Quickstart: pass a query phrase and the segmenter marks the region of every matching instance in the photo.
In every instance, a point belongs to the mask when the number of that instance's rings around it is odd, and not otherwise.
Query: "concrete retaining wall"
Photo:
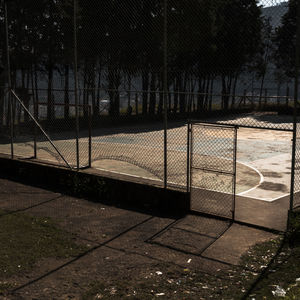
[[[87,197],[93,201],[95,201],[113,205],[128,206],[138,209],[142,209],[151,212],[155,211],[159,213],[183,216],[189,211],[190,205],[189,194],[185,192],[170,190],[166,190],[161,187],[151,185],[139,182],[134,182],[119,178],[107,177],[100,174],[91,169],[76,171],[60,167],[23,159],[11,159],[7,156],[1,154],[0,159],[0,175],[1,177],[51,189],[67,194],[76,196]]]

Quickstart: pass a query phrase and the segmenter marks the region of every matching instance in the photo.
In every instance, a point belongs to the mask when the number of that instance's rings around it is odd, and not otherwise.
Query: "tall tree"
[[[293,77],[295,73],[296,41],[296,37],[297,19],[299,20],[299,16],[297,17],[297,0],[290,0],[288,4],[288,10],[286,14],[282,17],[281,26],[277,28],[275,37],[274,42],[276,46],[275,59],[277,68],[283,70],[288,77]]]
[[[226,111],[229,107],[229,96],[232,90],[233,82],[234,77],[241,73],[243,66],[252,61],[255,55],[259,50],[259,46],[261,43],[261,33],[262,25],[261,10],[258,6],[257,0],[223,0],[217,2],[216,18],[217,30],[217,34],[215,40],[217,49],[215,63],[216,68],[221,77],[222,83],[222,108]]]

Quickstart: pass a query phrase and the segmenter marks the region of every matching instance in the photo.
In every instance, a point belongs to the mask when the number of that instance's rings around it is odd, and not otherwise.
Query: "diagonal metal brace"
[[[41,131],[43,134],[47,139],[64,162],[70,169],[73,169],[63,156],[61,153],[44,130],[43,129],[36,119],[34,117],[27,108],[22,101],[15,92],[14,90],[10,89],[10,90],[12,94],[17,100],[23,108],[28,114],[32,119],[36,125]]]

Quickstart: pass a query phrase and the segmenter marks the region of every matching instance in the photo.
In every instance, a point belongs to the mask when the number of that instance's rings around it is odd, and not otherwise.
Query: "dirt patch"
[[[262,189],[274,191],[288,192],[288,189],[286,185],[278,183],[268,182],[264,181],[259,187]]]
[[[284,177],[280,174],[276,172],[261,172],[263,176],[268,177],[277,178],[281,178]],[[285,174],[289,174],[291,173],[287,173]]]

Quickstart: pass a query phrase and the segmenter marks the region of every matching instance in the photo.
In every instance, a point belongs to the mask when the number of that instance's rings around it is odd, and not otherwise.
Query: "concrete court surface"
[[[242,128],[238,128],[237,152],[237,186],[236,217],[242,221],[284,231],[286,222],[288,206],[288,198],[290,187],[291,149],[292,132]],[[118,128],[99,129],[93,131],[92,146],[92,166],[94,170],[107,171],[111,173],[122,174],[136,179],[140,178],[146,181],[150,179],[158,184],[162,184],[163,174],[163,131],[161,126],[154,124],[152,130],[148,124],[137,129],[133,126]],[[186,150],[187,133],[186,126],[173,123],[168,131],[168,183],[173,188],[186,188]],[[57,136],[53,136],[56,145],[69,162],[75,164],[76,159],[75,152],[75,140],[67,133],[63,133]],[[38,141],[38,159],[62,164],[61,160],[49,143],[45,141]],[[24,157],[30,157],[33,153],[33,143],[22,139],[16,139],[15,148],[15,154]],[[87,149],[88,141],[84,133],[80,140],[80,161],[82,165],[87,164]],[[230,182],[225,182],[212,173],[209,182],[215,182],[215,186],[225,186],[226,193],[232,193]],[[222,151],[228,152],[223,138],[216,136],[212,138],[220,150],[220,158],[222,158]],[[0,152],[9,153],[11,145],[2,143],[0,147]],[[206,155],[209,150],[200,147],[199,153],[194,154],[199,157]],[[201,182],[201,174],[195,173],[192,183]],[[194,141],[201,146],[201,140]],[[63,136],[70,136],[68,140]]]
[[[7,279],[8,282],[12,281],[17,284],[18,289],[15,294],[16,299],[24,299],[28,296],[38,299],[49,299],[64,295],[78,295],[85,289],[87,285],[96,280],[109,280],[118,276],[125,278],[129,276],[145,276],[145,272],[156,272],[160,263],[168,263],[185,268],[194,269],[205,273],[214,274],[220,270],[227,270],[238,264],[241,256],[248,248],[257,243],[276,238],[275,234],[257,229],[236,224],[231,225],[227,222],[204,217],[188,215],[184,218],[179,220],[166,216],[158,216],[109,206],[99,203],[94,203],[61,194],[0,178],[0,209],[8,211],[20,212],[41,217],[50,217],[60,226],[66,230],[75,234],[78,242],[95,248],[77,260],[67,259],[62,260],[52,259],[39,261],[35,269]]]
[[[237,194],[266,201],[271,201],[288,195],[290,187],[291,140],[293,134],[289,132],[255,129],[239,128],[237,146]],[[163,177],[163,131],[161,127],[150,129],[146,126],[137,130],[129,126],[124,128],[102,129],[94,130],[92,141],[92,167],[96,169],[126,174],[131,176],[147,178],[162,181]],[[187,135],[186,124],[178,127],[175,126],[168,131],[168,183],[183,189],[186,184],[186,167]],[[70,164],[75,165],[76,161],[75,140],[71,138],[66,139],[62,137],[72,136],[66,132],[57,136],[53,136],[55,144]],[[64,164],[49,142],[42,140],[37,143],[38,149],[38,159],[55,163]],[[14,148],[15,155],[21,157],[33,157],[33,142],[25,139],[16,138]],[[80,162],[82,166],[87,165],[88,161],[88,139],[83,136],[80,140]],[[216,145],[220,150],[219,158],[221,160],[223,148],[227,145],[222,145],[223,141],[222,137],[214,137]],[[4,143],[0,143],[0,153],[9,154],[11,145]],[[198,153],[193,154],[199,156],[207,154],[210,150],[199,148]],[[201,140],[196,140],[195,143],[201,144]]]

